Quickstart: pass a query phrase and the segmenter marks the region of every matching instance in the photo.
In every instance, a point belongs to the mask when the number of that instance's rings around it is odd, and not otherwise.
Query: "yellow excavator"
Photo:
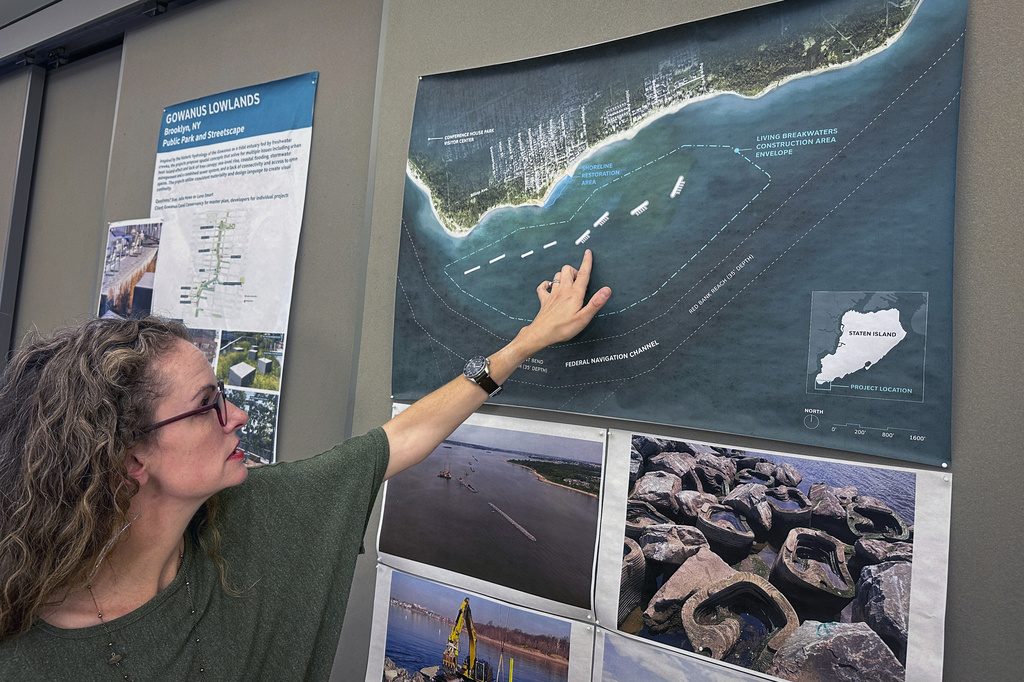
[[[486,661],[476,659],[476,636],[469,604],[468,596],[463,602],[448,640],[445,650],[442,655],[442,668],[434,678],[435,682],[451,682],[455,681],[468,682],[492,682],[493,678],[492,666]],[[464,624],[469,637],[469,653],[460,666],[459,662],[459,648],[461,634]]]

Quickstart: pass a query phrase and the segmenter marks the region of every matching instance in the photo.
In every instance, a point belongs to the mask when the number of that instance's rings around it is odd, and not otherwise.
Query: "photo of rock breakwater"
[[[784,679],[803,679],[810,672],[815,680],[904,680],[906,663],[913,552],[916,473],[767,454],[634,434],[632,440],[618,617],[619,630]]]

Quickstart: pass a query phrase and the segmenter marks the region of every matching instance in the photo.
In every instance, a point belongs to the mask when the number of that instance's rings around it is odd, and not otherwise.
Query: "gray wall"
[[[14,200],[16,178],[21,146],[24,113],[27,99],[30,74],[27,69],[9,75],[0,79],[0,273],[4,272],[3,257],[10,231],[10,223]],[[0,330],[10,329],[12,323],[13,299],[7,304],[12,308],[0,307]],[[0,336],[0,348],[4,347],[7,341]],[[17,287],[17,278],[9,286]],[[4,287],[0,278],[0,292]]]
[[[1011,512],[1020,476],[1017,461],[1024,452],[1016,427],[1024,420],[1024,365],[1018,349],[1024,334],[1024,221],[1021,198],[1024,194],[1020,109],[1024,99],[1024,52],[1020,48],[1019,28],[1024,24],[1024,6],[1017,0],[971,0],[968,22],[958,158],[954,314],[953,497],[944,677],[948,680],[1020,679],[1015,653],[1024,643],[1020,622],[1024,521]],[[387,417],[392,313],[405,163],[417,76],[519,59],[583,46],[766,3],[749,0],[606,2],[520,0],[516,3],[390,0],[387,14],[372,225],[368,279],[389,285],[367,291],[366,311],[381,311],[364,319],[362,347],[385,350],[360,355],[355,430],[365,429]],[[845,457],[833,451],[786,445],[791,452]],[[572,416],[570,421],[630,428],[636,425]],[[667,433],[716,441],[715,434],[674,429]],[[745,445],[781,449],[777,443],[747,439],[729,439]],[[528,411],[505,408],[483,408],[494,413],[528,415]],[[358,585],[370,587],[368,570]],[[881,461],[850,455],[858,461]]]
[[[26,101],[29,79],[29,70],[23,70],[0,79],[0,218],[0,244],[6,243],[9,216],[12,204],[16,169],[21,138],[23,117]]]
[[[349,433],[353,378],[362,312],[365,264],[367,172],[370,165],[370,136],[381,9],[380,1],[272,0],[218,0],[191,5],[126,37],[106,201],[106,221],[148,216],[156,149],[163,107],[210,94],[316,70],[320,72],[316,96],[309,175],[287,344],[289,358],[282,385],[283,401],[278,438],[279,457],[292,460],[324,450]]]
[[[121,49],[116,49],[67,66],[48,75],[43,100],[43,110],[37,145],[35,171],[23,251],[21,281],[15,317],[15,340],[22,339],[26,332],[37,329],[42,332],[82,319],[95,311],[101,259],[105,246],[103,231],[103,201],[117,93]]]
[[[347,435],[369,429],[388,419],[393,306],[405,161],[418,76],[562,51],[761,4],[756,0],[640,0],[627,5],[563,0],[465,3],[448,0],[200,0],[128,34],[121,48],[49,73],[17,311],[17,328],[47,328],[90,315],[95,305],[105,222],[147,216],[162,107],[200,96],[314,70],[320,71],[305,215],[299,249],[279,436],[282,459],[306,457]],[[1017,43],[1024,12],[1019,0],[971,0],[961,116],[955,275],[954,479],[945,679],[1016,679],[1016,650],[1024,643],[1019,623],[1023,523],[1011,513],[1020,445],[1015,426],[1024,416],[1024,366],[1016,350],[1022,336],[1024,231],[1020,117],[1024,56]],[[372,550],[359,561],[334,679],[361,677],[366,664],[374,561]],[[10,187],[8,92],[19,87],[16,75],[0,79],[0,210]],[[574,423],[644,429],[643,425],[571,416]],[[784,446],[794,452],[878,461],[804,446]],[[522,409],[486,407],[486,412],[551,419]],[[668,428],[669,435],[717,440],[715,434]],[[733,438],[741,446],[783,449],[778,443]]]

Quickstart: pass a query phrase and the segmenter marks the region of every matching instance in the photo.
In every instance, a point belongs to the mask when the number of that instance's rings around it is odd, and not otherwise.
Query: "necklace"
[[[195,637],[199,677],[205,679],[205,668],[193,596],[191,580],[187,570],[183,569],[184,549],[179,552],[179,568],[184,570],[185,584],[192,624],[189,634],[190,638]],[[96,609],[98,619],[108,639],[107,648],[110,654],[106,662],[117,669],[125,682],[131,682],[131,678],[127,673],[122,665],[124,656],[116,651],[114,640],[112,634],[107,625],[97,601],[90,580],[85,586]]]
[[[185,582],[192,622],[192,628],[190,631],[190,636],[194,635],[197,651],[200,677],[205,679],[205,669],[201,645],[201,638],[198,631],[198,623],[193,598],[191,583],[188,572],[185,571]],[[183,551],[179,558],[183,562]]]

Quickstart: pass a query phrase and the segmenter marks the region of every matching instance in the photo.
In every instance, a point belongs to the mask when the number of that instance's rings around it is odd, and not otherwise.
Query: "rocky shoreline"
[[[804,477],[790,464],[777,465],[755,453],[634,435],[632,443],[619,610],[619,629],[642,636],[674,636],[678,647],[789,680],[903,680],[906,660],[914,530],[882,500],[859,493],[854,485],[835,487],[815,482],[806,494],[798,488]]]
[[[406,669],[398,667],[389,657],[385,657],[383,671],[382,682],[432,682],[439,670],[440,666],[432,666],[423,668],[415,672],[410,672]],[[542,661],[550,665],[557,665],[567,670],[569,663],[566,658],[552,654],[505,643],[506,655],[512,658],[524,657]],[[497,647],[502,646],[502,642],[486,637],[478,637],[479,640],[486,641]]]
[[[439,667],[425,668],[411,674],[407,669],[398,667],[389,657],[385,657],[383,668],[382,682],[431,682]]]

